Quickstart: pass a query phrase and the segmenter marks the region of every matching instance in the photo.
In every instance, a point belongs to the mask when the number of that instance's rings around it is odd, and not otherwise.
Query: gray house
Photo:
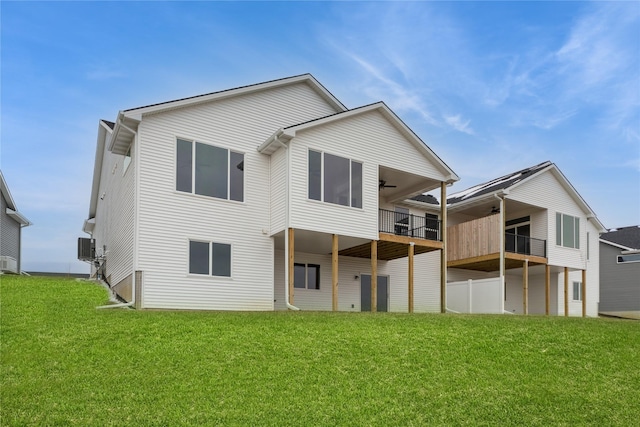
[[[600,301],[599,312],[606,314],[615,314],[619,312],[633,312],[640,317],[640,226],[631,226],[615,229],[601,235],[599,243],[600,253]]]
[[[0,204],[0,272],[20,273],[21,269],[21,228],[31,225],[30,221],[19,212],[9,190],[3,174],[0,170]]]

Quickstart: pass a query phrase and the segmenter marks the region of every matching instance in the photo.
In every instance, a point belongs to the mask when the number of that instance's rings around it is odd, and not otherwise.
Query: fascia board
[[[96,216],[98,193],[100,188],[101,175],[103,163],[104,149],[107,135],[112,134],[112,130],[107,126],[100,122],[98,131],[98,135],[96,145],[96,152],[95,156],[91,195],[89,213],[89,218],[92,218]]]
[[[16,205],[14,200],[10,192],[7,184],[1,171],[0,172],[0,190],[6,201],[9,208],[16,210]]]
[[[637,249],[630,248],[626,246],[615,243],[601,238],[600,237],[599,242],[600,242],[625,251],[634,251]]]
[[[485,194],[481,196],[472,198],[452,204],[447,204],[447,210],[453,212],[463,210],[464,208],[482,204],[490,199],[494,199],[496,195],[501,196],[506,198],[510,193],[509,189],[502,189],[489,193]]]
[[[33,224],[28,220],[28,219],[18,212],[12,209],[8,208],[6,208],[6,214],[10,216],[11,217],[23,227],[25,227]]]

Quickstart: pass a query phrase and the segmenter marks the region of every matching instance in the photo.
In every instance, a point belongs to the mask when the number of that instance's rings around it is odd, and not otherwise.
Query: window
[[[304,289],[313,289],[317,290],[320,289],[320,266],[313,264],[306,264],[294,263],[294,287]]]
[[[591,233],[587,232],[586,237],[586,250],[587,260],[591,259],[590,258],[590,234]]]
[[[230,200],[243,201],[244,185],[244,155],[227,149],[197,142],[178,139],[177,144],[176,189],[178,191]]]
[[[640,253],[633,253],[635,254],[618,255],[617,258],[617,263],[627,263],[640,262]]]
[[[574,281],[573,284],[573,300],[576,301],[581,301],[582,299],[582,283],[580,282]]]
[[[561,246],[579,249],[580,247],[579,237],[580,233],[579,218],[564,214],[556,213],[556,245]]]
[[[308,195],[309,199],[317,200],[340,205],[362,208],[362,163],[338,156],[317,151],[309,150],[308,163]]]
[[[439,230],[440,228],[438,215],[434,214],[426,213],[425,216],[426,229],[425,236],[426,239],[435,240],[439,240]]]
[[[231,245],[211,242],[195,241],[189,241],[189,273],[194,274],[231,277]]]
[[[409,209],[402,207],[395,207],[395,217],[394,234],[404,236],[408,236],[411,228],[410,223],[411,218]]]

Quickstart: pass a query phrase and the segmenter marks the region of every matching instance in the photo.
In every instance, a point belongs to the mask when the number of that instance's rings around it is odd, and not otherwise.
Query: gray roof
[[[484,183],[471,187],[467,189],[451,195],[447,200],[447,204],[451,205],[459,202],[471,199],[506,189],[554,164],[550,161],[546,161],[537,165],[517,171]]]
[[[102,119],[101,121],[107,125],[107,126],[113,130],[115,126],[115,123],[107,120]]]
[[[432,195],[428,194],[420,194],[418,195],[413,197],[409,200],[414,200],[420,202],[426,203],[428,204],[439,205],[439,203],[437,199]]]
[[[620,245],[633,249],[640,250],[640,226],[631,226],[614,229],[606,233],[604,233],[599,237],[602,239]]]

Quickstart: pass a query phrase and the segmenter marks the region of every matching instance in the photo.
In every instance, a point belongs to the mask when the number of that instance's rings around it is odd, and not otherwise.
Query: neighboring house
[[[121,298],[140,308],[235,310],[262,310],[287,309],[359,311],[443,311],[446,270],[441,220],[446,219],[446,208],[422,193],[438,189],[446,200],[446,187],[459,177],[382,102],[349,110],[313,77],[307,74],[119,112],[115,122],[100,120],[89,214],[82,229],[92,237],[79,243],[79,258],[92,262],[92,273],[102,276]]]
[[[1,195],[0,214],[0,271],[20,274],[21,270],[21,228],[31,225],[28,219],[19,212],[3,175],[0,170],[0,191]]]
[[[634,311],[640,314],[640,226],[630,226],[609,231],[601,235],[599,243],[600,253],[600,303],[599,312],[604,313],[610,313]]]
[[[591,209],[554,163],[548,161],[451,195],[448,199],[449,224],[447,241],[448,289],[448,307],[454,311],[537,314],[597,316],[599,295],[599,265],[598,236],[605,229]],[[477,281],[477,287],[469,283],[470,279]]]

